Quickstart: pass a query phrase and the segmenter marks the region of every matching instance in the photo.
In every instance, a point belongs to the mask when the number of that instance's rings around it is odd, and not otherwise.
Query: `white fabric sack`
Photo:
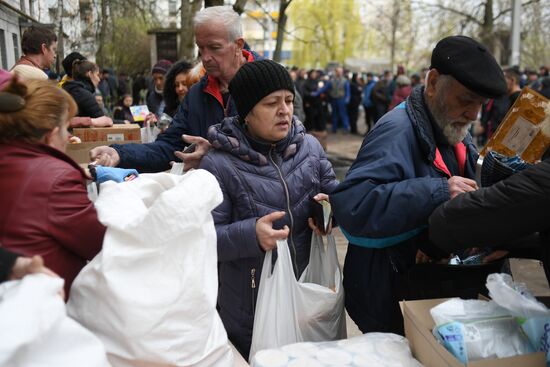
[[[105,367],[110,366],[107,360],[105,348],[97,337],[66,315],[65,303],[57,292],[63,289],[63,280],[42,274],[27,275],[21,280],[6,282],[0,285],[0,366],[21,367],[75,367]]]
[[[255,353],[263,349],[276,348],[289,344],[306,341],[324,341],[346,338],[344,306],[344,298],[341,273],[337,260],[332,251],[336,252],[334,241],[330,242],[326,252],[322,244],[322,239],[313,237],[312,242],[312,247],[310,255],[310,263],[304,272],[299,281],[296,281],[287,242],[283,241],[277,241],[278,259],[272,267],[272,250],[267,253],[264,260],[255,314],[250,357],[251,361]],[[318,280],[325,277],[325,285],[310,283],[305,280]],[[332,272],[332,277],[328,278],[327,271]]]
[[[101,185],[100,195],[95,203],[100,221],[107,227],[102,250],[82,271],[73,283],[68,307],[70,315],[96,333],[104,343],[112,366],[231,366],[233,359],[225,330],[216,310],[217,288],[217,251],[216,234],[211,212],[222,200],[222,193],[214,176],[203,170],[195,170],[181,176],[164,173],[140,175],[137,179],[122,183],[107,182]]]

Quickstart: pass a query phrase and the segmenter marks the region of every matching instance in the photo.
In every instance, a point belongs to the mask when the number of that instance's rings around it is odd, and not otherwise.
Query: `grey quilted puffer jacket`
[[[255,303],[265,254],[257,243],[255,227],[257,219],[275,211],[285,211],[287,215],[272,225],[276,230],[288,225],[291,231],[288,240],[297,278],[302,273],[309,261],[311,233],[306,220],[310,217],[311,198],[319,192],[330,194],[338,183],[331,165],[318,141],[312,135],[307,135],[301,122],[294,119],[288,137],[275,144],[257,141],[250,137],[240,125],[236,117],[225,118],[220,124],[209,127],[208,139],[214,148],[202,159],[201,168],[208,170],[217,178],[224,196],[223,203],[213,211],[217,234],[219,273],[219,289],[218,300],[219,312],[230,339],[242,355],[248,357],[251,342]]]

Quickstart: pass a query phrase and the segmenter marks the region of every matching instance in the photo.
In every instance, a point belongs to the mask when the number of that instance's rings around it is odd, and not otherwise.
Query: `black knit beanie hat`
[[[250,62],[241,66],[229,85],[230,94],[236,105],[237,111],[241,119],[244,119],[257,103],[266,96],[276,91],[285,89],[294,94],[294,84],[287,70],[279,64],[271,60],[265,59],[263,60]]]

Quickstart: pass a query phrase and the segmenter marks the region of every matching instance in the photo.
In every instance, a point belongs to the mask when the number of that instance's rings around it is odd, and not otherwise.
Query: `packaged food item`
[[[544,153],[550,145],[550,103],[548,99],[527,87],[525,87],[500,124],[494,135],[490,138],[487,144],[480,153],[481,158],[485,157],[488,151],[495,151],[503,155],[510,157],[517,155],[526,162],[531,163],[535,163],[540,160]]]
[[[387,333],[368,333],[352,338],[329,342],[313,343],[309,342],[290,344],[277,349],[268,349],[257,352],[254,356],[251,363],[251,367],[301,367],[338,366],[361,367],[372,366],[383,367],[388,366],[418,367],[422,365],[412,357],[407,339],[399,335]]]

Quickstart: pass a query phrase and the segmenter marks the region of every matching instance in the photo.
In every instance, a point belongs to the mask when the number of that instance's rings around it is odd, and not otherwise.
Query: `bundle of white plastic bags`
[[[99,197],[95,204],[100,220],[107,228],[102,250],[82,271],[73,283],[68,308],[69,314],[96,334],[105,345],[112,366],[232,366],[233,358],[225,330],[216,310],[217,286],[217,254],[216,235],[211,212],[222,200],[222,193],[214,176],[203,170],[196,170],[181,176],[165,173],[140,175],[138,179],[119,184],[109,182],[102,184]]]
[[[422,367],[420,363],[413,358],[407,339],[399,335],[388,333],[368,333],[353,338],[336,341],[316,343],[306,342],[287,345],[277,349],[269,349],[258,352],[254,357],[251,364],[252,367],[320,367],[326,366],[337,367],[345,366],[350,367]]]
[[[63,280],[42,274],[26,275],[22,280],[5,282],[0,285],[0,366],[21,367],[72,367],[76,366],[85,367],[105,367],[109,366],[106,355],[105,349],[99,339],[90,332],[66,315],[65,303],[58,293],[63,289]]]
[[[254,322],[250,359],[260,350],[279,347],[289,344],[306,341],[313,342],[327,341],[341,339],[346,337],[346,330],[344,306],[344,295],[341,271],[338,262],[334,237],[330,235],[326,237],[327,242],[326,247],[322,237],[313,234],[309,264],[297,282],[295,278],[287,241],[277,241],[277,260],[273,266],[272,259],[272,250],[266,254],[263,265]]]

